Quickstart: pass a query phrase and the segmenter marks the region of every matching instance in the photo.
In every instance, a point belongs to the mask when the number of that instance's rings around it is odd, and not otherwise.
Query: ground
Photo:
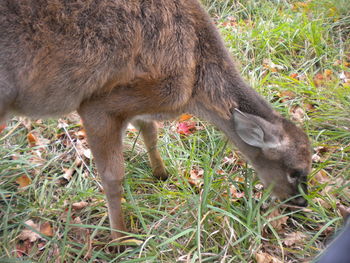
[[[135,239],[134,246],[119,254],[109,252],[108,218],[102,190],[79,118],[74,113],[59,120],[29,120],[17,117],[8,122],[7,128],[0,134],[0,239],[0,262],[257,262],[310,262],[327,244],[342,226],[344,214],[348,213],[350,201],[350,15],[350,3],[346,0],[275,1],[265,0],[203,0],[246,80],[269,100],[278,111],[300,125],[311,138],[314,151],[313,160],[313,171],[309,176],[310,193],[306,197],[310,203],[306,209],[291,210],[278,201],[271,200],[269,189],[264,189],[251,168],[227,141],[223,135],[210,124],[189,116],[183,116],[179,122],[161,123],[159,148],[171,177],[165,182],[152,178],[145,149],[137,131],[129,126],[125,140],[126,173],[123,209],[129,229]]]

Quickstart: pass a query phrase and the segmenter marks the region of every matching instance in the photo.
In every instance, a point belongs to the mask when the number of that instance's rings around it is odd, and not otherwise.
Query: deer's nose
[[[302,207],[306,207],[308,205],[308,201],[303,197],[299,196],[300,197],[297,197],[291,200],[290,202],[295,205]]]

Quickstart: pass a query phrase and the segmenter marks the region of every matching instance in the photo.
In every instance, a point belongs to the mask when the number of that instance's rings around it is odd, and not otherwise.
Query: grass
[[[128,131],[125,141],[126,174],[123,209],[132,236],[146,241],[142,245],[131,248],[120,254],[110,253],[108,249],[109,236],[108,223],[104,198],[92,159],[88,157],[87,145],[78,120],[71,116],[59,121],[37,121],[30,123],[24,119],[14,118],[0,137],[0,175],[0,262],[256,262],[258,253],[265,253],[284,262],[310,262],[326,245],[343,223],[338,208],[339,204],[349,207],[350,165],[350,82],[342,75],[350,73],[350,5],[348,1],[327,0],[300,2],[293,1],[205,0],[203,2],[214,19],[232,55],[236,57],[242,72],[248,82],[268,99],[282,114],[298,121],[312,139],[316,155],[309,181],[311,190],[307,197],[310,204],[307,210],[291,211],[271,201],[269,189],[262,190],[253,170],[233,152],[222,134],[209,124],[195,119],[200,129],[187,137],[177,134],[175,121],[167,123],[161,128],[159,148],[172,178],[164,182],[156,181],[151,175],[146,152],[136,131]],[[18,240],[28,219],[41,224],[48,222],[51,228],[45,239],[30,243]],[[292,245],[284,244],[289,233],[302,232],[305,236]],[[29,130],[44,146],[30,146]],[[190,176],[203,171],[203,178],[195,178],[204,185],[191,182]],[[18,187],[19,177],[32,179],[22,188]],[[72,205],[84,200],[89,204],[79,210]],[[78,155],[82,156],[84,163],[75,161]],[[294,112],[301,109],[302,119]]]

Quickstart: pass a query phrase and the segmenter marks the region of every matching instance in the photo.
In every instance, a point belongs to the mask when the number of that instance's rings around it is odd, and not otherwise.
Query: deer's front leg
[[[124,130],[124,122],[122,119],[105,112],[101,112],[92,106],[84,105],[79,111],[79,113],[82,118],[87,134],[89,145],[93,154],[97,169],[101,178],[103,187],[106,195],[110,225],[112,229],[112,238],[114,239],[121,238],[124,234],[118,231],[126,231],[123,215],[121,207],[122,187],[124,172],[124,165],[122,147],[122,133]]]
[[[166,180],[168,177],[168,173],[167,173],[162,159],[159,153],[157,146],[157,141],[158,137],[157,130],[157,126],[155,121],[137,119],[133,121],[133,123],[141,132],[144,142],[148,152],[149,158],[153,172],[153,175],[157,178],[162,180]]]

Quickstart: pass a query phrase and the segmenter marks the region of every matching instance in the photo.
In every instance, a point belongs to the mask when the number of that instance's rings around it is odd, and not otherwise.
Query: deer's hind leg
[[[149,157],[150,162],[153,173],[155,177],[162,180],[166,180],[168,177],[168,173],[167,173],[162,159],[159,153],[157,146],[158,133],[157,132],[158,129],[155,121],[149,120],[136,119],[132,121],[133,125],[139,129],[143,138]]]
[[[124,166],[122,141],[124,129],[126,124],[124,119],[117,115],[111,114],[107,111],[104,111],[102,107],[98,108],[96,104],[90,103],[92,104],[86,104],[78,110],[79,113],[82,118],[87,134],[89,145],[93,154],[97,169],[101,178],[103,188],[106,195],[109,219],[112,230],[112,239],[119,239],[124,236],[123,232],[126,232],[126,229],[123,216],[121,201],[123,190]]]

